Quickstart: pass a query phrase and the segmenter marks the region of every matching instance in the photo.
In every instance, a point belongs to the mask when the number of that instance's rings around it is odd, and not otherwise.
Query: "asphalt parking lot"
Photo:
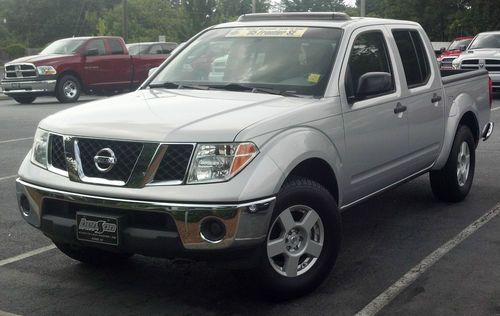
[[[384,302],[379,315],[500,315],[500,216],[493,217],[500,202],[500,133],[498,129],[487,142],[481,143],[477,151],[475,180],[471,193],[464,202],[457,204],[445,204],[433,198],[427,174],[343,213],[344,237],[341,254],[333,271],[318,290],[307,297],[284,303],[272,303],[262,299],[230,272],[204,263],[188,263],[135,256],[127,263],[119,267],[90,268],[68,258],[52,247],[49,240],[22,220],[16,204],[14,179],[20,162],[31,147],[32,139],[38,121],[47,115],[69,107],[56,103],[55,99],[41,98],[31,105],[19,105],[11,100],[0,101],[0,316],[9,313],[21,315],[235,315],[352,315],[362,310],[387,289],[402,279],[413,267],[419,266],[406,288],[400,287],[392,301]],[[459,244],[455,236],[486,214],[490,214],[491,220],[468,231],[470,235]],[[500,98],[493,104],[492,121],[500,128]],[[441,247],[449,242],[457,247]],[[24,254],[28,254],[21,260],[13,260]],[[30,252],[39,249],[41,253],[34,255]]]

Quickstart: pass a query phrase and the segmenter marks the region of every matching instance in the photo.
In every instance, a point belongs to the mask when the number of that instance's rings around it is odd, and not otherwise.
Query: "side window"
[[[394,30],[393,33],[395,40],[402,62],[408,87],[411,88],[426,84],[430,75],[430,65],[423,42],[417,30]]]
[[[98,55],[105,55],[106,53],[105,44],[103,39],[93,39],[95,40],[91,40],[87,45],[87,50],[96,49],[98,50]]]
[[[111,54],[115,55],[116,54],[124,54],[124,50],[122,46],[120,41],[117,39],[108,39],[108,43],[110,47],[111,51]]]
[[[395,90],[394,83],[394,79],[386,42],[383,33],[379,31],[368,31],[357,36],[353,44],[349,59],[345,81],[347,99],[351,102],[357,99],[364,99],[381,95],[386,94]]]
[[[152,45],[149,50],[149,54],[163,54],[162,48],[161,45],[157,44],[153,45]]]

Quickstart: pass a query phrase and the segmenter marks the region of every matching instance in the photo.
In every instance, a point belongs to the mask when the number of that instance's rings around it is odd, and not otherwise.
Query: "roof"
[[[418,26],[418,23],[410,21],[386,19],[365,17],[349,17],[346,13],[332,12],[317,12],[313,13],[305,12],[299,12],[297,13],[288,13],[274,14],[270,13],[258,14],[250,14],[241,16],[238,21],[220,24],[213,27],[216,28],[238,27],[253,26],[308,26],[341,28],[365,26],[374,25],[399,24]]]

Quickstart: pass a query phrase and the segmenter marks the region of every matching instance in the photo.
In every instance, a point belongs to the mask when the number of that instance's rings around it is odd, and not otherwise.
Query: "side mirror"
[[[159,67],[155,67],[150,69],[149,69],[148,73],[148,77],[151,77],[156,71]]]
[[[370,72],[362,75],[359,79],[358,85],[356,91],[356,98],[364,98],[368,96],[378,95],[393,90],[393,82],[391,73],[381,72]]]
[[[467,47],[464,45],[462,45],[459,47],[460,51],[465,51]]]
[[[441,54],[442,53],[447,50],[446,49],[445,47],[441,47],[440,50]]]
[[[93,48],[91,49],[87,49],[84,54],[84,56],[95,56],[99,55],[99,50],[97,48]]]

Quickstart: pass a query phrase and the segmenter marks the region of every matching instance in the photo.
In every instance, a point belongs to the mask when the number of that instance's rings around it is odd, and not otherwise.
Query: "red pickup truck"
[[[135,89],[147,78],[149,69],[159,66],[166,59],[167,55],[143,56],[130,56],[123,39],[119,37],[83,37],[62,39],[54,42],[48,46],[38,55],[20,58],[5,64],[4,77],[0,83],[4,94],[13,98],[19,103],[24,104],[32,103],[39,96],[54,96],[62,103],[76,102],[82,92],[93,94],[106,91],[117,91]]]

